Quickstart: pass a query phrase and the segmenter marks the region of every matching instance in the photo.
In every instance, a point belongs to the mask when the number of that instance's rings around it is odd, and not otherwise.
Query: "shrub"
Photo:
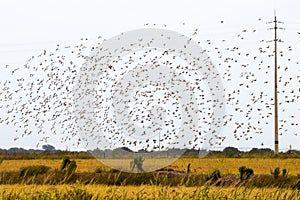
[[[281,172],[279,167],[276,167],[273,172],[271,169],[271,174],[275,177],[273,178],[278,178]]]
[[[245,167],[246,166],[242,166],[239,168],[240,178],[241,182],[243,180],[247,180],[250,176],[254,174],[254,173],[253,169]]]
[[[212,173],[210,177],[210,178],[214,180],[219,180],[217,179],[221,178],[221,173],[219,169],[215,169]]]
[[[33,176],[41,174],[44,174],[48,172],[51,168],[47,166],[43,165],[39,165],[35,166],[31,166],[20,168],[19,175],[21,177]]]
[[[67,167],[67,170],[65,170],[69,173],[74,173],[76,170],[77,166],[76,161],[71,161]]]
[[[74,173],[76,170],[77,166],[76,161],[72,161],[67,158],[62,161],[61,170],[67,172],[69,174]]]
[[[2,164],[3,160],[4,159],[0,159],[0,166]]]
[[[61,170],[64,170],[70,163],[71,162],[70,159],[66,158],[64,159],[63,160],[61,166]]]
[[[283,169],[282,171],[282,175],[283,177],[287,177],[288,175],[288,170],[287,169]]]

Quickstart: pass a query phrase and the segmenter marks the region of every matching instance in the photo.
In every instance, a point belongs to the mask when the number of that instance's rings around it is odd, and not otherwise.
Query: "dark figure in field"
[[[189,163],[187,167],[187,173],[190,173],[190,168],[191,164]]]
[[[131,171],[134,171],[135,168],[137,168],[137,171],[140,173],[145,172],[143,168],[142,167],[144,161],[145,160],[140,157],[137,158],[134,158],[133,161],[130,162]]]

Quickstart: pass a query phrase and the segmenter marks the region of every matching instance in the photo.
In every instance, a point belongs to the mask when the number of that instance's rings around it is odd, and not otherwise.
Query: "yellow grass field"
[[[186,171],[187,166],[190,162],[191,166],[191,173],[204,174],[209,174],[215,169],[219,169],[222,174],[238,174],[238,168],[241,166],[245,166],[253,169],[255,174],[270,174],[270,170],[276,167],[280,167],[282,169],[286,168],[289,172],[289,175],[295,175],[300,174],[300,159],[285,159],[263,158],[202,158],[204,159],[198,158],[183,158],[177,160],[169,166],[175,170]],[[4,160],[0,167],[0,172],[9,171],[18,171],[22,167],[33,165],[45,165],[55,169],[60,167],[62,160],[50,159],[48,160],[39,159],[35,160]],[[76,159],[77,167],[76,172],[80,173],[83,172],[94,172],[97,168],[101,168],[105,170],[109,170],[109,168],[99,161],[95,159]],[[145,165],[150,164],[154,161],[151,160],[145,160]],[[129,162],[124,160],[118,160],[118,163],[122,163]]]
[[[47,199],[62,198],[72,199],[73,195],[81,196],[84,199],[151,199],[223,199],[298,199],[300,192],[295,190],[270,188],[259,188],[251,189],[242,187],[238,188],[230,187],[226,188],[214,187],[174,187],[152,186],[117,186],[95,185],[78,185],[57,185],[53,186],[49,185],[0,185],[0,194],[5,197],[24,199],[32,197]]]

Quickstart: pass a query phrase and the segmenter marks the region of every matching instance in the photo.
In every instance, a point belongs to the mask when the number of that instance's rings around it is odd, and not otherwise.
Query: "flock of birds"
[[[41,143],[47,143],[52,134],[61,134],[61,142],[72,141],[75,136],[79,136],[74,146],[82,144],[91,147],[88,143],[93,143],[92,147],[107,148],[113,148],[125,146],[131,149],[143,149],[148,151],[160,149],[166,150],[172,147],[200,148],[203,143],[208,140],[204,135],[215,130],[209,130],[210,126],[217,119],[212,119],[213,105],[205,82],[207,75],[196,76],[194,71],[176,55],[163,51],[152,51],[148,49],[123,57],[108,67],[104,76],[99,76],[96,91],[88,91],[95,97],[94,108],[97,127],[92,126],[87,120],[85,129],[90,131],[86,136],[78,135],[78,125],[79,115],[74,115],[74,104],[77,100],[74,95],[79,75],[86,70],[84,63],[89,57],[89,53],[97,48],[86,45],[87,38],[82,38],[82,43],[75,46],[58,46],[53,51],[45,50],[38,55],[30,57],[23,66],[4,65],[0,69],[5,78],[0,81],[0,124],[13,126],[19,134],[18,138],[36,134],[42,135]],[[226,112],[222,118],[222,124],[217,125],[224,131],[216,136],[218,140],[213,145],[221,145],[228,138],[233,138],[238,141],[249,141],[262,134],[270,134],[273,129],[273,64],[274,54],[273,45],[260,37],[259,31],[255,29],[249,30],[245,29],[239,32],[234,39],[235,44],[227,44],[233,38],[216,40],[202,38],[200,29],[194,29],[191,34],[191,38],[199,43],[211,57],[217,68],[222,79],[224,87]],[[299,61],[295,55],[296,47],[289,45],[279,50],[279,58],[283,64],[279,64],[279,89],[280,135],[290,134],[297,135],[299,112],[300,80]],[[190,125],[190,132],[184,132],[179,128],[184,124],[188,124],[196,114],[199,119],[200,123]],[[182,104],[182,94],[176,90],[177,86],[185,87],[189,100],[186,105]],[[250,37],[255,38],[256,42],[252,49],[242,43]],[[101,45],[103,38],[99,36],[97,45]],[[151,84],[145,84],[148,79],[152,80]],[[113,107],[115,112],[108,112]],[[156,25],[146,24],[147,27]]]

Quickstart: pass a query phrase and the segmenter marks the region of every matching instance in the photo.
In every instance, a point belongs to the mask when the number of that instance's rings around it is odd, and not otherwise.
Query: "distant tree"
[[[119,149],[129,152],[134,152],[132,150],[127,147],[122,147]]]
[[[28,151],[26,149],[14,147],[7,150],[9,151],[6,152],[11,153],[25,153]]]
[[[250,153],[272,153],[272,150],[268,148],[259,148],[261,149],[256,148],[252,148],[249,152]]]
[[[233,147],[226,147],[223,151],[223,153],[225,153],[227,157],[239,157],[240,156],[240,152],[237,148]]]
[[[54,151],[55,149],[55,147],[51,145],[47,144],[48,145],[43,145],[42,148],[43,150],[48,151]]]
[[[227,147],[222,151],[225,153],[232,153],[237,154],[241,152],[237,149],[238,148],[233,147]]]

